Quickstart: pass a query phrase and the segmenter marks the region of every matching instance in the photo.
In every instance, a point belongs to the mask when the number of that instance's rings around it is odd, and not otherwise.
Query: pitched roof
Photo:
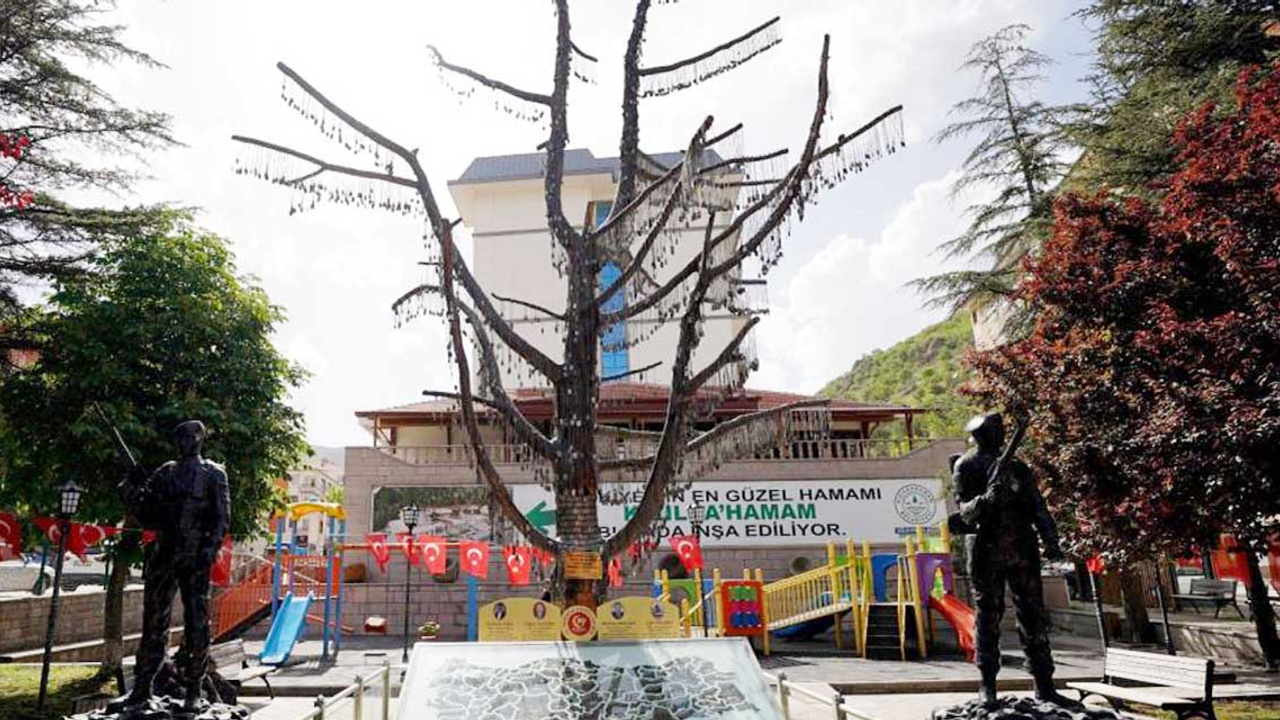
[[[546,157],[544,152],[481,157],[474,159],[458,179],[449,182],[449,185],[463,185],[539,178],[543,177]],[[619,157],[596,158],[588,148],[566,149],[564,160],[565,176],[573,175],[610,174],[613,180],[617,182],[620,165]],[[685,155],[683,151],[652,154],[646,157],[667,168],[678,161]],[[720,158],[713,150],[706,150],[703,163],[719,162]]]

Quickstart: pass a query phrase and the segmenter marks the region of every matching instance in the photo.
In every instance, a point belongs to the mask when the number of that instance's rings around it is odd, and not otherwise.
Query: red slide
[[[974,632],[976,615],[976,611],[952,594],[947,593],[940,596],[932,596],[931,604],[955,630],[959,645],[969,661],[973,663],[975,652]]]

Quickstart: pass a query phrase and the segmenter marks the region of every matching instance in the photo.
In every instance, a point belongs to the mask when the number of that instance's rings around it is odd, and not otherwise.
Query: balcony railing
[[[855,460],[895,459],[926,446],[935,440],[926,438],[868,439],[826,438],[822,439],[795,439],[743,459],[761,461]],[[409,464],[418,465],[471,465],[474,459],[470,445],[436,445],[432,446],[390,446],[376,448],[381,452]],[[646,439],[629,438],[623,443],[607,442],[602,439],[597,446],[599,459],[613,459],[621,457],[642,457],[655,451],[655,443]],[[487,445],[486,449],[495,463],[526,465],[544,462],[526,445]]]

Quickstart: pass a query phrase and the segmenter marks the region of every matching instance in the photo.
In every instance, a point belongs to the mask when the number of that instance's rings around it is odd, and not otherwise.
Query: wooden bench
[[[267,688],[271,699],[276,698],[267,676],[278,670],[276,666],[251,665],[245,652],[243,639],[237,639],[232,641],[215,645],[210,648],[209,659],[220,675],[238,688],[248,681],[261,678]]]
[[[1222,608],[1229,604],[1235,608],[1242,620],[1245,616],[1236,600],[1238,581],[1206,578],[1192,578],[1189,593],[1172,595],[1176,609],[1180,609],[1180,605],[1184,602],[1190,603],[1198,614],[1198,603],[1205,602],[1213,603],[1215,608],[1214,618],[1217,618]]]
[[[1137,703],[1174,712],[1179,720],[1195,717],[1216,720],[1213,704],[1214,661],[1206,658],[1169,655],[1111,648],[1107,648],[1104,661],[1104,682],[1068,682],[1067,687],[1079,691],[1082,700],[1091,695],[1103,696],[1117,710],[1125,710],[1125,703]],[[1125,685],[1117,685],[1116,680],[1129,683]]]

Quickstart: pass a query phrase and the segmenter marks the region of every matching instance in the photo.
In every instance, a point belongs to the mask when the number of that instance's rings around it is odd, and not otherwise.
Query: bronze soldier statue
[[[997,702],[996,677],[1000,667],[1000,624],[1004,612],[1006,583],[1012,593],[1019,634],[1038,699],[1061,704],[1075,704],[1058,694],[1052,685],[1054,668],[1048,635],[1048,617],[1043,604],[1039,541],[1043,541],[1047,559],[1062,558],[1056,528],[1029,467],[1012,455],[1021,433],[1015,433],[1015,439],[1001,456],[1005,435],[1003,418],[998,412],[974,417],[966,427],[976,446],[953,463],[953,482],[960,506],[959,518],[953,518],[953,530],[965,533],[970,577],[976,610],[976,660],[982,676],[982,699],[989,704]]]
[[[117,713],[145,705],[151,697],[153,681],[164,660],[168,644],[170,617],[175,593],[181,592],[183,608],[183,654],[187,661],[180,670],[185,688],[184,711],[192,716],[202,709],[201,688],[208,664],[210,575],[229,522],[229,489],[226,473],[220,466],[201,457],[201,448],[206,432],[204,424],[194,420],[181,423],[173,429],[173,438],[180,459],[165,463],[148,478],[141,478],[138,473],[120,485],[125,503],[144,528],[156,531],[155,541],[149,546],[145,569],[143,633],[137,655],[134,687],[128,695],[113,703],[107,710]]]

